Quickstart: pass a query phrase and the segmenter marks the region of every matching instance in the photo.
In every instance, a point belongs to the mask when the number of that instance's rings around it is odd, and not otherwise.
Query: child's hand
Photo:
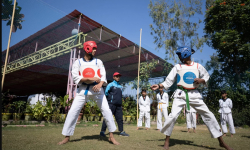
[[[152,91],[153,90],[156,90],[160,87],[156,84],[155,84],[151,86]]]
[[[98,84],[96,85],[92,88],[94,92],[99,92],[101,87],[103,86],[100,84]]]
[[[194,80],[195,85],[196,84],[205,83],[205,80],[204,79],[196,78]]]
[[[91,80],[97,83],[100,83],[100,78],[96,77],[92,77],[94,78],[91,78]]]

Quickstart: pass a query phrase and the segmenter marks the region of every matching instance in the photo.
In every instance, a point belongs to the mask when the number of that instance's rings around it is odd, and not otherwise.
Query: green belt
[[[185,92],[186,96],[187,109],[190,110],[189,101],[188,90],[183,88],[182,86],[177,86],[177,88]]]

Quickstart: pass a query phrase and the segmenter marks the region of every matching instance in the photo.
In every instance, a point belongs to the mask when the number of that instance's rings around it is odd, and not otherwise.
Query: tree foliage
[[[154,25],[150,24],[151,31],[151,35],[154,35],[154,42],[157,46],[157,48],[162,48],[163,46],[166,50],[166,54],[176,62],[175,55],[175,51],[178,46],[184,45],[189,46],[193,48],[196,47],[196,49],[202,51],[202,46],[206,39],[203,37],[200,38],[197,30],[199,27],[199,25],[202,21],[199,19],[193,17],[197,14],[202,14],[202,4],[201,0],[190,0],[186,1],[182,0],[173,0],[169,1],[159,0],[155,0],[153,3],[151,0],[149,5],[150,11],[150,16],[152,17]]]
[[[233,103],[233,116],[235,125],[239,126],[242,125],[250,125],[250,114],[248,110],[250,109],[250,88],[249,90],[250,84],[250,75],[247,71],[243,73],[240,79],[238,79],[238,77],[223,71],[221,62],[219,62],[219,57],[215,54],[211,56],[211,60],[206,63],[205,67],[208,71],[212,71],[214,73],[212,73],[208,82],[208,87],[207,89],[203,91],[204,98],[209,109],[214,113],[218,120],[219,120],[219,115],[218,111],[219,107],[219,103],[218,101],[221,97],[220,91],[222,90],[226,90],[229,98],[232,99]]]
[[[140,64],[140,68],[139,83],[139,88],[141,89],[145,89],[149,92],[147,92],[151,98],[152,96],[153,98],[153,92],[150,87],[151,87],[151,84],[149,82],[149,78],[151,78],[151,74],[154,69],[155,69],[157,64],[158,64],[157,60],[154,60],[154,59],[150,62],[143,62]],[[132,89],[137,89],[138,81],[138,77],[137,77],[134,79],[135,80],[129,83],[132,84]]]
[[[218,56],[218,60],[221,64],[222,70],[233,76],[237,75],[238,79],[245,73],[245,71],[249,70],[250,64],[250,29],[249,31],[250,25],[250,0],[217,0],[207,6],[210,7],[207,9],[205,17],[205,29],[206,35],[205,35],[208,39],[207,44],[217,51]]]
[[[11,24],[11,20],[13,11],[13,7],[14,5],[12,0],[2,0],[2,19],[3,21],[7,21],[7,24],[5,25],[10,26]],[[16,7],[15,12],[13,24],[12,32],[16,32],[17,28],[19,29],[23,29],[22,28],[21,22],[23,22],[22,18],[24,18],[24,15],[22,14],[20,14],[20,12],[22,8],[19,5],[18,7],[18,3],[16,3]]]

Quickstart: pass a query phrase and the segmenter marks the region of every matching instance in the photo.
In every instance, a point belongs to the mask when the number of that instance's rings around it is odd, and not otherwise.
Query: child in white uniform
[[[142,127],[142,122],[144,115],[145,117],[145,126],[147,131],[150,127],[150,100],[148,96],[147,97],[146,93],[147,95],[146,90],[142,90],[142,95],[139,99],[139,106],[140,112],[138,121],[138,125],[137,129],[138,131],[139,127]]]
[[[65,144],[70,140],[70,136],[72,136],[74,132],[78,116],[86,101],[91,98],[95,101],[102,112],[105,121],[108,127],[109,132],[109,141],[116,145],[120,145],[114,138],[113,133],[116,129],[116,127],[112,113],[110,109],[102,87],[103,83],[107,83],[106,78],[106,72],[102,61],[93,57],[95,55],[97,47],[96,43],[93,41],[86,41],[83,46],[85,53],[84,57],[75,61],[72,68],[72,74],[74,82],[79,85],[76,96],[69,111],[63,128],[62,133],[65,137],[63,141],[59,142],[58,145]],[[96,72],[91,72],[91,66],[96,66],[101,69]],[[84,72],[86,76],[94,74],[99,74],[101,78],[95,77],[83,77]],[[88,66],[89,68],[80,73],[80,71],[81,66]],[[94,82],[91,84],[89,83]]]
[[[164,82],[160,84],[151,85],[151,89],[154,90],[158,89],[159,87],[163,87],[167,90],[177,79],[177,86],[179,82],[179,86],[174,95],[174,99],[171,112],[167,119],[167,120],[162,129],[161,132],[166,135],[165,143],[164,144],[164,149],[169,149],[169,140],[175,123],[184,105],[187,105],[187,109],[190,109],[189,104],[202,116],[204,122],[207,126],[213,138],[218,138],[220,146],[230,150],[232,149],[229,146],[225,144],[222,138],[222,133],[219,125],[214,115],[208,108],[204,102],[203,103],[202,97],[198,90],[195,89],[196,86],[200,84],[206,84],[209,78],[209,74],[203,66],[197,63],[191,62],[191,56],[195,51],[188,47],[184,46],[178,48],[176,53],[183,64],[178,64],[174,66]]]
[[[162,114],[164,117],[165,123],[168,116],[168,110],[169,102],[169,98],[168,94],[163,91],[163,87],[162,87],[160,88],[159,89],[160,92],[157,95],[157,100],[158,104],[157,109],[157,129],[160,130],[162,129]]]
[[[233,106],[232,101],[230,98],[227,98],[227,94],[225,90],[223,90],[221,91],[222,99],[219,100],[219,105],[220,109],[219,110],[222,130],[224,134],[223,136],[226,136],[227,131],[227,127],[226,123],[228,123],[230,132],[231,134],[231,136],[232,138],[234,133],[235,135],[235,130],[233,121],[232,112],[231,110]]]

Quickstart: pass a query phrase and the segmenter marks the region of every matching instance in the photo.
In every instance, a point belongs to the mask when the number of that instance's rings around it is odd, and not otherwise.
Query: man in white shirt
[[[232,116],[232,112],[231,110],[233,106],[232,101],[230,98],[227,98],[227,94],[225,90],[223,90],[221,91],[222,99],[219,100],[219,105],[220,109],[219,109],[221,124],[222,130],[224,134],[223,136],[226,136],[227,131],[228,132],[226,123],[228,123],[230,132],[231,134],[231,136],[232,138],[234,133],[235,135],[235,130]]]
[[[195,132],[196,126],[196,110],[192,107],[190,105],[190,109],[189,111],[186,107],[186,120],[188,131],[189,134],[190,132],[190,128],[194,128],[193,129],[194,134],[196,131]]]
[[[75,84],[78,84],[79,88],[77,89],[77,93],[69,111],[63,127],[62,134],[66,137],[62,141],[57,144],[61,145],[69,142],[70,138],[74,133],[75,128],[78,116],[80,112],[87,100],[91,98],[96,102],[102,113],[105,121],[107,125],[109,132],[109,141],[116,145],[120,144],[114,139],[113,133],[116,129],[116,127],[113,116],[108,104],[102,85],[107,83],[106,76],[106,72],[102,61],[93,57],[95,55],[97,48],[97,44],[93,41],[88,41],[83,44],[83,48],[85,52],[84,57],[75,61],[72,68],[72,76]],[[80,71],[83,67],[88,67],[81,71]],[[94,68],[100,68],[95,72]],[[99,77],[94,76],[98,74]]]
[[[148,96],[147,95],[146,90],[142,90],[142,95],[139,99],[139,106],[140,112],[138,121],[138,125],[137,129],[138,131],[139,127],[142,127],[142,122],[144,115],[145,117],[145,126],[147,131],[150,127],[150,100]]]
[[[160,130],[162,129],[162,114],[164,117],[165,122],[166,122],[168,115],[169,98],[168,94],[163,91],[163,87],[162,87],[160,88],[159,89],[160,92],[157,95],[157,100],[158,104],[157,109],[157,129]]]

